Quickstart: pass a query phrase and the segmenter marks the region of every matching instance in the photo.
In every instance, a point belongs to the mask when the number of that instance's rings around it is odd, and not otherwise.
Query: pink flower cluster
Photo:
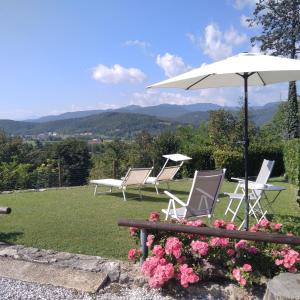
[[[229,238],[223,238],[215,237],[210,240],[210,245],[213,247],[217,247],[226,248],[229,244]]]
[[[129,250],[128,253],[128,260],[135,261],[140,257],[141,253],[142,253],[140,249],[137,249],[133,248]]]
[[[131,227],[129,228],[130,232],[131,237],[132,236],[136,236],[137,234],[138,228],[134,227]]]
[[[297,272],[297,264],[300,263],[300,256],[298,252],[292,249],[287,248],[285,249],[284,249],[278,253],[279,258],[275,260],[275,264],[278,266],[282,265],[282,266],[290,272]]]
[[[252,254],[256,254],[258,251],[258,250],[255,246],[251,245],[249,245],[249,243],[245,240],[240,240],[239,242],[235,243],[235,248],[236,250],[240,250],[243,249]]]
[[[166,259],[157,257],[158,256],[154,256],[146,259],[142,266],[142,272],[150,278],[148,280],[150,287],[154,288],[158,288],[160,287],[166,282],[170,279],[174,277],[175,272],[174,267],[172,263],[168,263]]]
[[[248,273],[252,271],[252,266],[249,264],[244,264],[242,268],[234,268],[232,272],[232,276],[241,286],[245,286],[247,283],[246,277],[246,273]]]
[[[277,232],[281,230],[282,226],[282,224],[280,223],[272,223],[266,219],[262,219],[258,224],[253,225],[250,229],[251,232],[264,231],[270,231]]]
[[[180,271],[177,277],[180,279],[180,282],[183,287],[186,288],[188,287],[190,283],[195,283],[199,281],[199,276],[194,273],[193,269],[186,264],[184,264],[180,266],[179,271]]]
[[[173,255],[176,259],[180,258],[182,251],[182,242],[176,237],[169,237],[166,242],[165,249],[166,254]]]
[[[228,230],[236,230],[236,225],[235,225],[232,223],[227,223],[222,219],[218,220],[215,220],[214,224],[212,225],[216,228],[220,228]]]
[[[190,243],[193,252],[198,254],[202,256],[206,256],[208,253],[209,247],[208,243],[197,240],[195,242],[194,240]]]
[[[149,221],[156,222],[154,221],[159,221],[160,219],[160,213],[158,212],[151,212],[149,216]]]
[[[150,234],[147,236],[147,240],[146,245],[148,248],[151,248],[155,238],[155,236]]]

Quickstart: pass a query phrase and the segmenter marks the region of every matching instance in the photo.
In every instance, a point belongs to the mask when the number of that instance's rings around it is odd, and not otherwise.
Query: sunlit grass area
[[[157,211],[167,207],[168,199],[164,194],[156,195],[153,186],[148,186],[143,189],[143,201],[138,199],[138,191],[134,189],[129,189],[127,194],[128,200],[124,203],[121,192],[116,191],[111,194],[93,196],[93,186],[88,186],[66,189],[50,190],[43,192],[34,192],[6,194],[0,194],[0,206],[8,206],[12,208],[12,215],[0,215],[0,240],[11,243],[21,244],[34,247],[115,258],[126,259],[128,249],[135,245],[126,228],[117,227],[117,220],[121,218],[129,218],[146,219],[150,212]],[[288,229],[299,226],[299,216],[300,210],[295,198],[295,187],[282,181],[281,178],[274,178],[271,183],[286,187],[286,191],[282,192],[274,204],[275,215],[269,216],[275,220],[288,223]],[[172,192],[180,198],[186,200],[192,181],[186,179],[170,183]],[[220,202],[217,203],[214,218],[224,218],[224,212],[228,202],[228,197],[221,195]],[[235,183],[225,182],[221,191],[234,191]]]

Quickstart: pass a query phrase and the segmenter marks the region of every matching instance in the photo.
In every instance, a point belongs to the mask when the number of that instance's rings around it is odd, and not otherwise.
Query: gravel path
[[[128,300],[132,299],[137,300],[170,300],[174,298],[168,296],[166,297],[162,296],[159,291],[153,290],[149,290],[145,288],[136,288],[132,290],[124,288],[116,289],[113,292],[109,289],[104,290],[95,295],[90,294],[70,289],[60,288],[48,285],[43,285],[0,277],[0,299],[4,300],[8,299],[13,300],[53,300],[80,300],[78,299],[89,300]]]

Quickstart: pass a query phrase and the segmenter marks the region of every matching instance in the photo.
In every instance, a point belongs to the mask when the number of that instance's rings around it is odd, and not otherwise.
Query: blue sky
[[[245,17],[251,16],[256,0],[153,0],[149,1],[133,0],[87,1],[55,0],[7,0],[0,3],[0,83],[0,118],[17,119],[17,120],[69,111],[112,108],[134,104],[146,106],[167,103],[177,104],[203,102],[217,103],[225,106],[236,105],[241,94],[241,88],[210,89],[188,92],[177,90],[160,90],[150,91],[145,89],[147,85],[181,73],[192,68],[245,51],[257,51],[257,48],[252,49],[249,38],[259,32],[259,28],[248,28],[244,21]],[[287,93],[287,83],[263,88],[250,88],[250,104],[259,105],[285,98]]]

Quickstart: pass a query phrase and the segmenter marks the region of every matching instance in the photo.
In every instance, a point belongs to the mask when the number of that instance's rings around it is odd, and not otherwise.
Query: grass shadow
[[[18,238],[19,237],[24,235],[24,233],[22,232],[11,232],[3,233],[5,232],[0,232],[0,242],[4,242],[9,244],[15,242]]]

